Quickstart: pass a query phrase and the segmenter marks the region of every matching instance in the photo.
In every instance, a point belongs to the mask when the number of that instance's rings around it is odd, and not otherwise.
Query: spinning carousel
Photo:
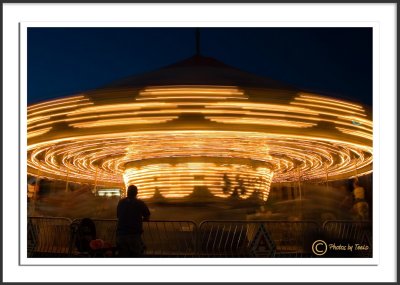
[[[189,198],[201,192],[217,199],[235,197],[241,201],[254,197],[267,202],[271,186],[298,181],[329,181],[346,179],[371,173],[373,157],[372,138],[372,113],[366,106],[340,98],[334,98],[315,93],[306,92],[270,79],[256,76],[226,65],[212,58],[196,55],[188,59],[155,71],[126,78],[97,89],[30,105],[27,111],[27,175],[62,181],[125,189],[130,184],[136,184],[140,190],[139,198],[146,200],[157,196],[168,200]]]

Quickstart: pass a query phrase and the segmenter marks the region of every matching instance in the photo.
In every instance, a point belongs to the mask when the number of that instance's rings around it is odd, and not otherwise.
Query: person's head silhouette
[[[134,185],[130,185],[127,190],[127,197],[130,198],[136,198],[138,191],[137,187]]]

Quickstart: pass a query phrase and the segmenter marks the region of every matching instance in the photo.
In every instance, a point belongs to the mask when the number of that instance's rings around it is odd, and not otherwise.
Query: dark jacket
[[[142,223],[143,219],[147,220],[150,216],[150,212],[148,208],[145,203],[141,200],[134,198],[128,198],[128,197],[120,200],[117,207],[117,216],[118,220],[117,231],[117,235],[121,235],[140,234],[143,232],[143,228]]]

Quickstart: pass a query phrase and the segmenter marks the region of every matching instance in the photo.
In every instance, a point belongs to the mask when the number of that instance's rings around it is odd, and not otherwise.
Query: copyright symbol
[[[316,240],[312,245],[312,250],[314,254],[319,256],[324,255],[327,251],[328,246],[327,245],[325,241],[321,240]]]

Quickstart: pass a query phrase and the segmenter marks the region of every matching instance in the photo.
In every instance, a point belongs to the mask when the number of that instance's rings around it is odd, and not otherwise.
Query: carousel
[[[372,112],[367,106],[341,98],[335,98],[312,92],[307,92],[271,79],[257,76],[237,69],[212,58],[196,55],[190,58],[155,71],[126,78],[94,90],[29,105],[27,112],[27,171],[29,176],[112,189],[122,189],[121,196],[129,184],[135,184],[139,189],[139,199],[150,200],[158,198],[167,201],[204,197],[220,201],[234,198],[238,201],[257,199],[264,202],[268,200],[271,187],[302,181],[314,182],[344,180],[372,173],[373,149]]]

